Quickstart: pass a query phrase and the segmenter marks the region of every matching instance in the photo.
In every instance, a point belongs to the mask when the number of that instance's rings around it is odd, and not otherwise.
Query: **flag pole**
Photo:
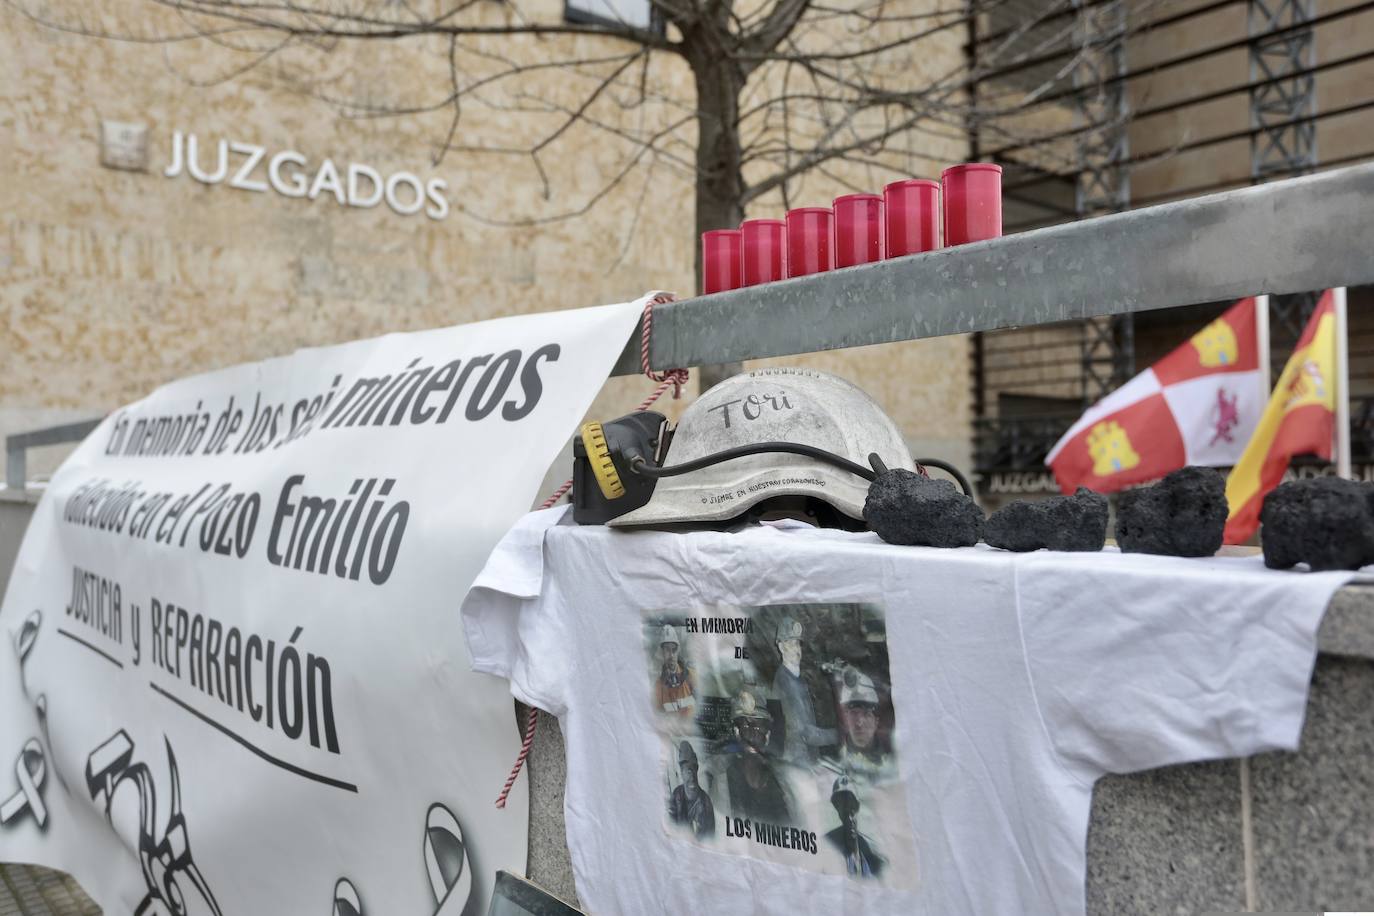
[[[1271,297],[1267,294],[1255,296],[1257,340],[1259,366],[1264,396],[1268,398],[1272,382],[1270,359],[1270,349],[1269,306]]]
[[[1347,315],[1347,289],[1343,287],[1333,288],[1335,319],[1337,389],[1335,425],[1337,476],[1349,479],[1352,475],[1350,441],[1350,414]]]

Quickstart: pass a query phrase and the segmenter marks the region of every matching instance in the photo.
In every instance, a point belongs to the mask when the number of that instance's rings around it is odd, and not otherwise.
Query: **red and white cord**
[[[537,727],[537,709],[530,705],[523,735],[521,749],[518,754],[514,765],[495,804],[498,809],[504,809],[508,796],[530,752]]]
[[[642,319],[641,348],[641,367],[643,372],[650,380],[660,383],[658,388],[647,398],[638,409],[642,411],[657,400],[671,383],[674,388],[674,399],[680,398],[682,386],[687,382],[690,371],[684,368],[669,369],[659,375],[650,370],[649,353],[654,305],[674,301],[675,297],[670,293],[659,293],[646,304]]]
[[[683,368],[669,369],[662,373],[654,373],[649,366],[649,350],[651,334],[653,305],[674,301],[675,297],[672,293],[659,293],[646,304],[642,317],[641,348],[641,367],[645,376],[658,384],[636,410],[641,412],[653,405],[672,386],[674,399],[680,398],[682,388],[689,379],[689,370]],[[526,721],[521,748],[496,803],[498,809],[504,809],[510,792],[530,752],[537,727],[537,710],[531,705]],[[570,478],[539,506],[541,510],[551,508],[571,489],[574,480]]]

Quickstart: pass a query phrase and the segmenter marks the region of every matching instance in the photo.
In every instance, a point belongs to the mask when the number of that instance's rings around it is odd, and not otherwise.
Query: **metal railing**
[[[1281,294],[1374,283],[1374,260],[1367,251],[1374,233],[1374,163],[1085,220],[982,242],[660,305],[655,310],[648,362],[656,370],[770,357],[1137,312],[1232,299],[1260,293]],[[26,480],[26,449],[81,440],[100,422],[92,420],[7,437],[7,485],[22,490]],[[979,451],[978,464],[1012,458],[1033,462],[1053,429],[1047,418],[1020,422]],[[1357,453],[1374,454],[1374,407],[1366,402],[1351,416]],[[637,330],[616,364],[614,375],[638,374],[641,332]]]
[[[100,418],[55,426],[8,436],[6,440],[6,487],[12,490],[24,490],[27,484],[27,452],[29,448],[79,442],[92,432],[100,423]]]
[[[981,474],[999,471],[1046,471],[1044,461],[1049,451],[1064,433],[1079,418],[1081,411],[1061,414],[1013,417],[975,418],[973,422],[973,452],[975,471]]]
[[[1233,299],[1260,293],[1281,294],[1374,283],[1374,260],[1367,251],[1374,229],[1374,164],[1364,164],[1303,177],[1084,220],[981,242],[656,306],[648,362],[656,370],[769,357],[1136,312]],[[616,375],[640,372],[638,332],[616,364]]]

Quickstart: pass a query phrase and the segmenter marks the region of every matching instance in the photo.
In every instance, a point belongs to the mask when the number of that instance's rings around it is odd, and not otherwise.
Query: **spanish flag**
[[[1280,483],[1292,456],[1309,453],[1331,460],[1337,391],[1336,319],[1333,293],[1328,290],[1322,297],[1276,385],[1249,444],[1228,477],[1226,493],[1230,512],[1225,531],[1225,543],[1238,544],[1246,541],[1256,532],[1264,497]]]

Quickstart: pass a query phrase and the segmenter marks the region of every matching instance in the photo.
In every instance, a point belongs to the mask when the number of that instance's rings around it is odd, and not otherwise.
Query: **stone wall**
[[[1374,897],[1374,772],[1370,734],[1365,726],[1374,696],[1374,591],[1348,588],[1337,595],[1324,623],[1300,753],[1267,753],[1252,758],[1190,764],[1101,779],[1096,785],[1087,839],[1088,870],[1085,892],[1089,916],[1360,910]],[[577,898],[564,834],[563,799],[566,770],[563,741],[556,719],[542,712],[528,766],[531,808],[529,878],[573,904]]]

